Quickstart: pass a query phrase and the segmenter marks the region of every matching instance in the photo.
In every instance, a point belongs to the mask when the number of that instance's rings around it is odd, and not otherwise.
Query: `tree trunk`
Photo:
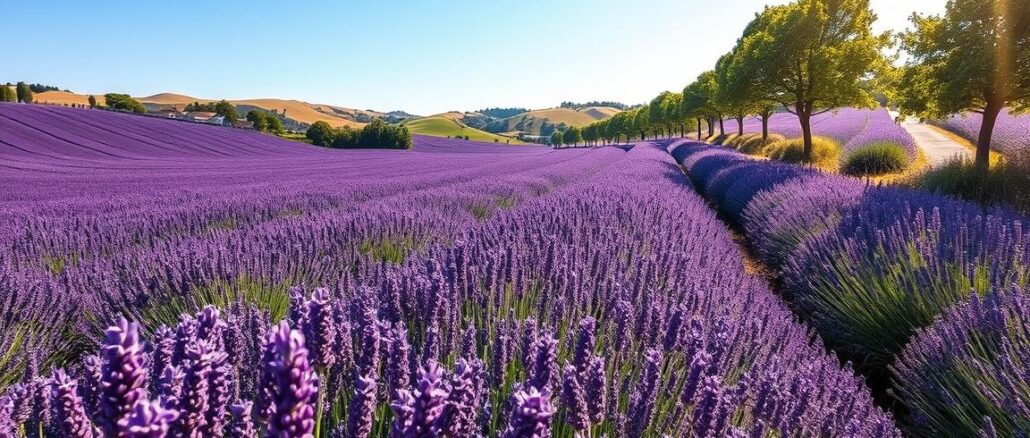
[[[744,121],[744,115],[738,115],[736,118],[738,125],[738,136],[743,136],[744,134],[744,129],[743,125]]]
[[[708,136],[710,137],[714,136],[714,118],[710,117],[708,117],[706,122],[708,127]]]
[[[701,141],[702,133],[702,121],[700,117],[698,117],[697,119],[696,117],[697,127],[697,141]]]
[[[685,136],[685,125],[684,123],[680,123],[679,125],[680,131],[680,138],[686,137]]]
[[[812,162],[811,161],[813,145],[811,126],[811,109],[809,103],[798,102],[795,107],[803,133],[803,150],[802,161],[806,163]]]
[[[988,103],[983,112],[982,122],[977,142],[974,166],[977,171],[984,174],[989,168],[990,148],[993,135],[993,131],[998,117],[1004,105],[996,101],[992,101]]]
[[[771,115],[767,113],[762,115],[762,144],[764,145],[768,140],[768,123]]]
[[[721,115],[719,118],[719,123],[720,137],[725,137],[724,120],[722,116]]]

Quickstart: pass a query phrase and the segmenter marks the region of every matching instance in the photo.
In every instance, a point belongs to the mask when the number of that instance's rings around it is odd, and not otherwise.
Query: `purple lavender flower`
[[[311,299],[307,303],[307,311],[303,318],[302,330],[308,343],[309,350],[313,352],[313,361],[316,366],[329,367],[336,363],[335,341],[336,337],[336,329],[332,310],[329,290],[325,288],[318,288],[313,291]]]
[[[585,392],[579,377],[575,366],[571,365],[566,365],[563,371],[563,384],[561,396],[561,404],[565,411],[565,421],[577,431],[583,431],[589,428],[591,422],[589,415]]]
[[[86,413],[81,399],[77,391],[77,382],[69,377],[63,370],[57,370],[54,374],[52,385],[52,391],[57,422],[62,436],[74,438],[91,438],[100,436],[100,431],[94,425]]]
[[[550,427],[552,418],[555,413],[554,408],[551,404],[549,395],[541,394],[535,387],[531,387],[526,390],[517,391],[513,396],[513,410],[507,427],[500,437],[505,438],[545,438],[551,436]]]
[[[318,389],[317,377],[308,360],[308,351],[305,347],[303,334],[296,330],[292,330],[284,320],[273,331],[275,354],[274,360],[267,365],[275,383],[273,398],[274,411],[269,420],[268,433],[272,436],[288,438],[298,438],[311,436],[314,426],[314,404]]]
[[[593,355],[596,348],[596,320],[592,317],[586,317],[579,322],[579,332],[574,352],[573,364],[576,368],[577,372],[581,374],[585,374],[590,359]]]
[[[557,366],[557,340],[552,336],[548,334],[542,334],[537,343],[537,354],[529,385],[549,395],[558,377]]]
[[[229,433],[229,438],[257,438],[257,431],[254,424],[252,414],[253,403],[248,401],[233,404],[230,408],[232,419],[230,424]]]
[[[149,344],[150,348],[150,368],[149,372],[151,376],[161,376],[167,366],[172,365],[172,359],[175,349],[175,332],[165,325],[161,325],[154,332],[152,340]],[[156,385],[150,388],[156,393],[157,389]]]
[[[128,322],[125,318],[120,318],[116,325],[108,328],[105,333],[106,337],[103,349],[103,361],[101,373],[101,394],[99,424],[106,435],[115,435],[119,430],[119,422],[135,409],[138,403],[146,398],[147,372],[144,362],[137,324]]]
[[[178,413],[174,410],[166,409],[157,401],[138,400],[129,414],[118,422],[116,436],[128,438],[164,438],[169,432],[171,425],[178,417]]]
[[[209,377],[214,356],[211,344],[205,340],[199,340],[197,344],[187,346],[184,363],[184,377],[182,394],[176,407],[179,412],[179,417],[174,427],[179,436],[189,436],[194,433],[199,433],[209,428],[208,417],[208,411],[210,407],[210,386]]]
[[[480,383],[481,377],[477,376],[482,372],[482,364],[478,359],[471,363],[465,359],[458,359],[455,365],[455,370],[449,381],[449,392],[444,411],[441,417],[441,433],[445,436],[474,436],[480,408]]]
[[[359,376],[355,378],[354,388],[354,392],[350,401],[347,426],[347,432],[346,436],[349,438],[366,438],[371,433],[377,400],[377,387],[374,379],[364,376]]]
[[[419,370],[419,379],[413,392],[399,391],[398,398],[391,404],[398,406],[394,409],[398,414],[393,427],[393,431],[403,431],[403,437],[439,436],[442,431],[444,419],[443,415],[446,401],[449,393],[443,380],[443,371],[436,362],[431,362]]]
[[[389,330],[387,335],[388,349],[386,357],[385,370],[386,383],[391,392],[402,389],[408,389],[411,383],[410,372],[411,366],[410,347],[407,333],[402,324],[396,324],[393,328]]]
[[[607,394],[607,385],[605,371],[605,359],[599,356],[595,356],[590,362],[586,377],[586,398],[588,401],[588,410],[591,423],[596,424],[603,422],[606,409]]]

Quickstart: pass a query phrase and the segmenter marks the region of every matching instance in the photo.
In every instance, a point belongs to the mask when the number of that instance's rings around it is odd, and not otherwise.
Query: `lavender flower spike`
[[[137,323],[129,323],[123,316],[115,326],[111,326],[105,331],[106,339],[103,348],[103,361],[101,371],[101,393],[99,423],[106,437],[118,434],[119,422],[135,409],[138,402],[146,398],[147,370],[144,363]]]
[[[314,418],[315,409],[313,404],[317,395],[318,387],[317,377],[308,359],[309,353],[304,344],[304,337],[300,331],[290,329],[289,325],[283,320],[273,331],[275,356],[273,361],[267,364],[275,384],[273,398],[273,412],[270,418],[266,437],[289,438],[299,438],[312,437],[315,423]]]
[[[157,401],[139,400],[134,406],[130,414],[118,422],[117,438],[164,438],[168,433],[171,425],[178,417],[177,411],[166,409]]]
[[[64,436],[75,438],[90,438],[99,437],[100,433],[89,418],[83,406],[82,400],[77,392],[77,381],[69,377],[64,370],[57,370],[54,375],[52,383],[53,389],[54,407],[60,433]]]
[[[252,414],[253,402],[245,401],[231,406],[232,420],[229,432],[230,438],[257,438],[257,432],[252,419]]]
[[[542,438],[550,436],[550,424],[555,411],[548,396],[539,392],[536,388],[532,387],[526,390],[516,392],[513,397],[514,406],[508,426],[501,436],[503,438]]]
[[[358,376],[355,381],[355,385],[354,393],[350,401],[350,406],[348,415],[347,432],[346,436],[349,438],[365,438],[370,435],[373,424],[373,417],[376,407],[376,400],[377,388],[375,380],[366,376]]]

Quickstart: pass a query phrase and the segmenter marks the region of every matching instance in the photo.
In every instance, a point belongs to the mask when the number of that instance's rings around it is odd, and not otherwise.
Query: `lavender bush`
[[[983,298],[974,294],[968,302],[955,307],[945,314],[931,327],[921,330],[894,365],[898,383],[897,394],[913,412],[907,426],[913,434],[928,436],[975,436],[991,429],[999,436],[1026,436],[1030,431],[1030,326],[1026,318],[1030,313],[1030,300],[1024,292],[1017,290],[1007,294],[991,294]]]

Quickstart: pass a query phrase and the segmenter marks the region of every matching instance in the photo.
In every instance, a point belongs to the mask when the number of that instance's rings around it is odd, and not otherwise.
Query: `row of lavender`
[[[914,140],[910,134],[894,120],[884,107],[873,110],[853,108],[843,108],[813,116],[812,127],[814,134],[830,138],[844,147],[842,157],[846,157],[852,153],[865,147],[877,144],[888,143],[901,146],[912,160],[917,156],[917,150]],[[768,127],[770,133],[780,134],[787,138],[798,138],[802,136],[797,116],[787,113],[777,113],[770,118]],[[744,132],[749,133],[762,133],[761,119],[747,118],[744,124]]]
[[[912,412],[903,422],[910,433],[920,436],[973,436],[981,431],[1006,436],[1030,433],[1030,322],[1026,292],[1030,275],[1030,235],[1026,218],[1001,210],[988,210],[950,198],[897,188],[865,186],[861,181],[822,173],[801,167],[753,160],[727,149],[696,143],[681,143],[670,149],[702,193],[730,218],[742,226],[760,258],[782,277],[786,297],[834,348],[872,368],[889,366],[894,378],[892,393]]]
[[[994,128],[991,145],[992,149],[1007,154],[1030,151],[1030,114],[1013,114],[1004,109],[999,115]],[[940,126],[961,136],[974,143],[977,141],[983,119],[982,114],[974,113],[969,113],[950,117],[945,120],[933,122]]]
[[[0,271],[4,397],[0,397],[0,433],[52,436],[332,436],[572,436],[577,434],[620,436],[829,435],[896,436],[889,417],[874,407],[858,378],[816,345],[760,280],[747,275],[729,235],[682,179],[668,155],[652,145],[585,151],[449,154],[444,144],[430,154],[350,153],[309,158],[292,156],[146,163],[136,176],[125,174],[125,160],[25,161],[29,170],[1,170],[20,190],[8,194]]]

